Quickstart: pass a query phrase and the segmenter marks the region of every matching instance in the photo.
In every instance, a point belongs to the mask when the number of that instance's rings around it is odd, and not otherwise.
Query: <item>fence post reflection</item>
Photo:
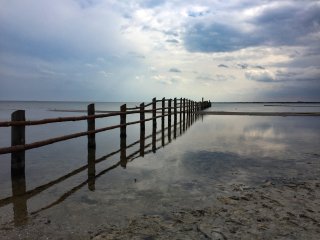
[[[94,191],[95,189],[95,176],[96,172],[95,167],[96,154],[96,150],[97,149],[88,147],[88,188],[90,191]]]
[[[19,176],[15,175],[11,175],[12,189],[13,202],[14,223],[15,226],[22,226],[26,224],[27,222],[28,217],[27,202],[27,197],[25,196],[26,188],[26,184],[25,173],[24,173]]]

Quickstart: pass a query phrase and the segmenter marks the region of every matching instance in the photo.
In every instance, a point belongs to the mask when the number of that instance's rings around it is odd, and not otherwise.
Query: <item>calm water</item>
[[[135,216],[143,214],[165,214],[173,209],[184,207],[201,207],[212,204],[212,199],[218,194],[227,190],[223,186],[227,184],[240,183],[249,185],[260,184],[269,179],[293,178],[298,179],[312,178],[320,173],[320,124],[319,117],[272,117],[250,116],[209,116],[195,118],[185,131],[178,126],[176,139],[172,136],[171,143],[166,135],[164,141],[166,146],[162,148],[162,136],[158,133],[157,152],[130,160],[125,169],[118,164],[122,154],[118,152],[101,162],[69,177],[69,173],[87,164],[92,154],[98,159],[120,148],[119,130],[97,134],[97,147],[96,152],[88,154],[86,137],[27,151],[26,156],[26,170],[25,187],[19,193],[32,190],[66,175],[65,179],[39,191],[6,200],[12,195],[14,183],[10,180],[10,154],[0,155],[0,235],[11,237],[23,233],[32,235],[32,231],[40,231],[49,235],[53,233],[86,235],[90,231],[96,231],[105,223],[124,223]],[[13,109],[27,109],[27,119],[37,119],[45,117],[83,115],[83,113],[51,112],[47,109],[86,109],[86,103],[12,103],[0,103],[0,119],[9,119]],[[85,130],[87,124],[79,122],[52,124],[27,128],[27,142],[33,141]],[[255,109],[259,111],[266,111],[262,105],[250,104],[218,106],[214,104],[210,111],[227,111],[243,109]],[[140,139],[138,126],[129,126],[128,130],[127,145]],[[102,103],[95,108],[99,110],[119,110],[120,103]],[[1,146],[8,146],[10,142],[8,129],[0,128]],[[108,124],[118,124],[118,117],[112,120],[99,120],[98,127]],[[126,157],[139,150],[139,143],[126,151]],[[318,111],[318,106],[304,106],[302,111]],[[94,168],[97,178],[87,181]],[[146,137],[151,133],[150,124],[146,128]],[[280,111],[290,111],[291,106],[286,108],[282,106]],[[151,144],[151,138],[147,138],[145,145]],[[152,150],[149,145],[144,151]],[[273,107],[277,112],[279,107]],[[20,191],[15,188],[14,192]]]

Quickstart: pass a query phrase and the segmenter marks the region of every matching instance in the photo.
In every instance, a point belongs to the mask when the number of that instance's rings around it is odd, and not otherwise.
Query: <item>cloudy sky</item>
[[[320,1],[229,0],[122,0],[0,0],[0,100],[73,100],[96,101],[147,101],[154,97],[186,97],[196,100],[202,97],[216,101],[320,101]]]

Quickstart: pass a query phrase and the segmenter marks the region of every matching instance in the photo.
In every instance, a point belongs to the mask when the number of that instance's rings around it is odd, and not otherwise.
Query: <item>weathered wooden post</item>
[[[180,136],[182,133],[182,115],[183,105],[183,101],[181,97],[180,100],[180,109],[179,107],[180,111],[180,125],[179,123],[180,129]]]
[[[88,134],[88,183],[88,188],[91,192],[95,190],[95,172],[96,174],[95,168],[96,148],[95,133],[90,133],[92,134]],[[87,121],[87,131],[94,131],[95,129],[95,118],[88,118]],[[94,116],[95,114],[95,105],[92,103],[87,106],[87,115],[90,116]]]
[[[162,98],[162,104],[161,111],[162,109],[161,114],[162,114],[161,117],[161,135],[162,143],[162,147],[164,147],[165,143],[165,98]]]
[[[127,134],[126,136],[126,104],[123,104],[120,108],[120,113],[121,111],[120,118],[120,138],[126,138]]]
[[[192,99],[191,104],[191,111],[193,115],[194,112],[194,101]]]
[[[154,153],[156,150],[156,130],[157,126],[156,109],[156,98],[153,98],[152,101],[152,120],[153,118],[152,123],[152,149]]]
[[[95,189],[95,177],[96,171],[95,167],[96,153],[96,149],[94,148],[90,148],[89,146],[88,151],[88,184],[88,188],[90,191],[94,191]]]
[[[21,176],[25,176],[25,152],[23,149],[22,151],[14,152],[11,153],[11,176],[16,177]],[[26,144],[25,143],[25,125],[21,125],[17,126],[12,126],[11,129],[11,146],[22,145]],[[25,111],[23,110],[16,110],[18,111],[13,112],[11,116],[11,121],[17,122],[21,121],[25,121]]]
[[[177,132],[177,98],[174,98],[174,137],[176,140]]]
[[[186,100],[184,97],[183,102],[183,131],[185,131],[185,118],[186,104]]]
[[[186,128],[188,129],[190,125],[190,101],[188,98],[187,103],[187,123]]]
[[[95,133],[90,133],[92,134],[88,134],[88,148],[94,149],[96,148]],[[90,131],[94,131],[95,129],[95,118],[88,118],[87,121],[87,130]],[[90,116],[94,116],[95,114],[95,105],[92,103],[87,106],[87,115]]]
[[[145,141],[145,107],[144,103],[141,103],[140,106],[140,156],[144,157]]]
[[[11,153],[11,176],[12,190],[13,202],[14,222],[15,226],[20,226],[25,224],[27,219],[28,214],[27,207],[27,200],[25,196],[23,196],[26,191],[25,166],[25,151],[24,150],[20,151]],[[21,145],[25,145],[25,125],[18,126],[11,126],[11,146]],[[12,113],[11,117],[11,121],[16,122],[25,121],[25,110],[19,110]]]
[[[125,104],[120,107],[121,114],[120,115],[120,152],[120,165],[124,168],[126,168],[127,161],[126,156],[126,136],[127,138],[126,129],[126,104]]]
[[[168,139],[170,143],[171,139],[171,127],[172,129],[171,122],[171,113],[172,115],[171,109],[171,105],[172,99],[169,99],[168,102]]]

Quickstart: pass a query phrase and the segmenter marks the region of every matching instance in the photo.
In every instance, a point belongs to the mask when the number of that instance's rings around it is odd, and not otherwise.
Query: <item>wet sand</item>
[[[219,196],[215,199],[212,199],[213,203],[211,207],[202,208],[198,206],[192,209],[188,208],[183,208],[172,211],[168,216],[152,215],[142,216],[131,220],[126,226],[122,227],[111,225],[90,237],[95,240],[104,239],[310,239],[319,239],[320,233],[320,179],[305,181],[297,181],[283,178],[275,181],[266,181],[262,186],[251,187],[240,184],[234,184],[227,186],[232,191],[228,194]]]

